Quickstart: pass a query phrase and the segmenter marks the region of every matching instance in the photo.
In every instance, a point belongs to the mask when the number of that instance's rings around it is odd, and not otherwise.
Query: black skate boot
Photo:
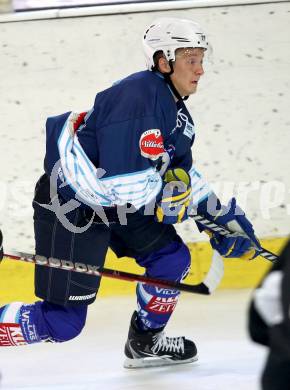
[[[127,341],[125,347],[125,351],[126,359],[124,363],[124,368],[138,368],[162,366],[193,362],[198,359],[196,345],[191,341],[184,338],[186,337],[166,337],[162,328],[157,330],[145,331],[140,330],[137,323],[137,312],[135,311],[132,317]]]

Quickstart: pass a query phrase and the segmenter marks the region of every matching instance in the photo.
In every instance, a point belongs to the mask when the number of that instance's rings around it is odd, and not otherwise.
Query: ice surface
[[[2,375],[2,389],[48,390],[91,390],[95,389],[118,390],[175,390],[179,388],[183,390],[259,390],[259,377],[265,358],[265,349],[255,345],[249,340],[246,330],[246,315],[250,292],[246,290],[217,291],[213,296],[205,297],[195,295],[183,294],[167,330],[168,335],[185,335],[196,342],[199,352],[199,361],[193,364],[136,370],[127,370],[122,367],[124,343],[127,335],[129,319],[135,307],[135,297],[113,298],[100,298],[90,308],[86,327],[83,332],[77,339],[61,344],[39,344],[31,346],[11,348],[2,348],[0,354],[0,363]]]

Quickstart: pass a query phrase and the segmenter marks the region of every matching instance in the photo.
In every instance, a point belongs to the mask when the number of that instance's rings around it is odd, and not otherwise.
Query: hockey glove
[[[0,262],[2,261],[4,252],[3,251],[3,236],[1,230],[0,231]]]
[[[254,233],[253,226],[246,217],[243,211],[236,203],[236,199],[232,197],[227,207],[223,206],[216,216],[212,219],[216,224],[227,227],[231,231],[237,234],[233,236],[227,237],[215,232],[210,231],[210,242],[213,248],[217,250],[223,257],[230,258],[240,258],[246,260],[251,260],[258,256],[261,249],[260,244]]]
[[[162,192],[162,196],[161,200],[157,204],[155,215],[155,219],[159,222],[167,224],[173,224],[182,222],[188,218],[187,211],[190,201],[191,190],[190,181],[190,176],[184,169],[180,168],[174,168],[166,171],[164,178],[164,184]]]

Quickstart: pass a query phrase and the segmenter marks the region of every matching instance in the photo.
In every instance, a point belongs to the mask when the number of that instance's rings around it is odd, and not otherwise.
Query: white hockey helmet
[[[187,19],[173,18],[160,18],[152,22],[143,35],[143,48],[146,59],[147,69],[152,70],[154,66],[153,56],[158,51],[163,51],[168,61],[175,61],[175,51],[179,48],[186,48],[190,47],[195,48],[199,47],[205,49],[210,48],[205,34],[199,24]]]

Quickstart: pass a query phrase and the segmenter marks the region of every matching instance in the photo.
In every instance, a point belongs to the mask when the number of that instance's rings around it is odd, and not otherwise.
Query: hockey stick
[[[240,233],[234,232],[232,232],[226,228],[218,225],[202,216],[196,215],[191,215],[190,217],[194,219],[196,221],[200,223],[207,228],[222,235],[230,237],[231,236],[235,236]],[[278,257],[277,255],[263,248],[261,248],[259,255],[272,262],[276,261]]]
[[[214,252],[211,267],[203,282],[196,285],[190,285],[178,282],[174,282],[126,272],[105,268],[100,268],[96,266],[87,265],[83,263],[74,263],[70,261],[62,260],[29,254],[21,252],[15,252],[12,254],[5,254],[4,256],[11,259],[23,261],[45,266],[82,273],[99,276],[103,276],[122,280],[142,282],[165,288],[172,288],[182,291],[206,295],[210,294],[216,289],[222,278],[224,271],[223,262],[220,255],[215,250]],[[232,232],[225,228],[218,225],[202,216],[196,215],[192,215],[191,217],[202,224],[209,229],[225,236],[235,236],[237,233]],[[271,252],[262,248],[259,255],[272,262],[273,262],[279,257]]]
[[[200,284],[192,285],[172,281],[168,281],[156,278],[105,268],[101,268],[97,266],[88,265],[83,263],[57,259],[20,252],[14,252],[10,254],[4,254],[5,257],[12,259],[63,270],[76,272],[90,275],[101,276],[123,280],[145,283],[165,288],[174,289],[187,292],[205,295],[209,295],[216,289],[222,278],[224,271],[223,261],[220,255],[215,250],[214,252],[210,269],[204,280]]]

